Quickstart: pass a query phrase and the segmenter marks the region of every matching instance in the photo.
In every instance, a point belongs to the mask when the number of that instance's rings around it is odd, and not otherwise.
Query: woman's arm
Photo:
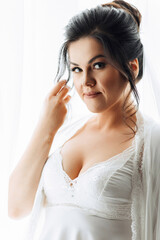
[[[42,170],[47,159],[56,131],[51,135],[46,133],[41,126],[37,126],[27,148],[23,154],[21,158],[16,167],[10,176],[9,183],[8,206],[8,213],[11,218],[16,218],[23,217],[29,214],[32,208],[35,196],[41,175]]]
[[[61,81],[60,80],[47,96],[44,103],[44,107],[42,112],[41,117],[36,127],[28,146],[25,151],[17,165],[10,176],[9,182],[8,205],[8,215],[12,218],[18,218],[23,217],[29,214],[32,209],[36,193],[44,165],[47,160],[50,149],[54,138],[56,133],[63,123],[65,119],[67,113],[67,109],[65,105],[70,99],[70,94],[66,98],[65,96],[69,89],[65,87],[62,88],[65,82]]]

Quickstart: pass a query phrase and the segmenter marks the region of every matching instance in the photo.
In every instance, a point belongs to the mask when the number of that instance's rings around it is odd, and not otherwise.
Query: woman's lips
[[[87,95],[89,94],[84,94],[85,97],[90,98],[94,98],[101,94],[100,92],[93,94],[91,94]]]

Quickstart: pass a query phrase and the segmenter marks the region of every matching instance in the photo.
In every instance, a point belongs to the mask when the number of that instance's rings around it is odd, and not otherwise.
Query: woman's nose
[[[93,76],[87,71],[85,72],[84,70],[82,78],[82,84],[84,85],[88,85],[86,86],[91,85],[95,85],[95,80]]]

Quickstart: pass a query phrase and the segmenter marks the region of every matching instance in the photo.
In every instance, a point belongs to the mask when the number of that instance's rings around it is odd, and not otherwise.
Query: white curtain
[[[8,178],[10,173],[23,153],[29,141],[34,128],[38,120],[43,101],[47,93],[53,86],[53,80],[55,76],[57,68],[58,52],[60,47],[63,42],[63,28],[71,17],[83,9],[93,7],[101,3],[105,3],[110,1],[88,0],[61,0],[57,1],[49,0],[0,0],[0,86],[0,141],[1,145],[0,150],[0,159],[1,163],[0,174],[0,187],[1,191],[0,198],[0,239],[14,239],[18,240],[22,239],[23,232],[29,218],[18,220],[12,220],[7,217],[7,206]],[[160,5],[158,0],[130,0],[129,2],[138,7],[142,14],[141,36],[147,58],[145,73],[143,78],[137,86],[140,94],[140,106],[141,110],[160,122],[160,73],[159,62],[160,50],[159,46],[160,38],[160,31],[159,24],[160,20],[159,9]],[[88,110],[75,93],[70,102],[72,115],[77,117],[81,114],[88,112]],[[73,94],[72,90],[69,94]]]

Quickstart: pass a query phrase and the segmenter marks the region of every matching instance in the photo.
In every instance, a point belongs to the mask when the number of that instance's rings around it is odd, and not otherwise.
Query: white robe
[[[132,196],[131,217],[132,221],[131,225],[132,233],[132,240],[160,240],[160,124],[156,122],[148,116],[138,111],[140,118],[143,123],[143,127],[135,142],[135,154],[133,171],[132,188]],[[27,240],[32,240],[37,238],[34,237],[37,229],[37,225],[39,221],[41,215],[40,215],[45,200],[43,193],[43,183],[41,178],[37,191],[32,211],[31,216],[29,227],[26,237]],[[59,129],[54,139],[53,145],[57,140],[57,139],[61,139],[60,143],[58,147],[67,141],[91,116],[90,114],[82,117],[78,120],[74,121]]]

